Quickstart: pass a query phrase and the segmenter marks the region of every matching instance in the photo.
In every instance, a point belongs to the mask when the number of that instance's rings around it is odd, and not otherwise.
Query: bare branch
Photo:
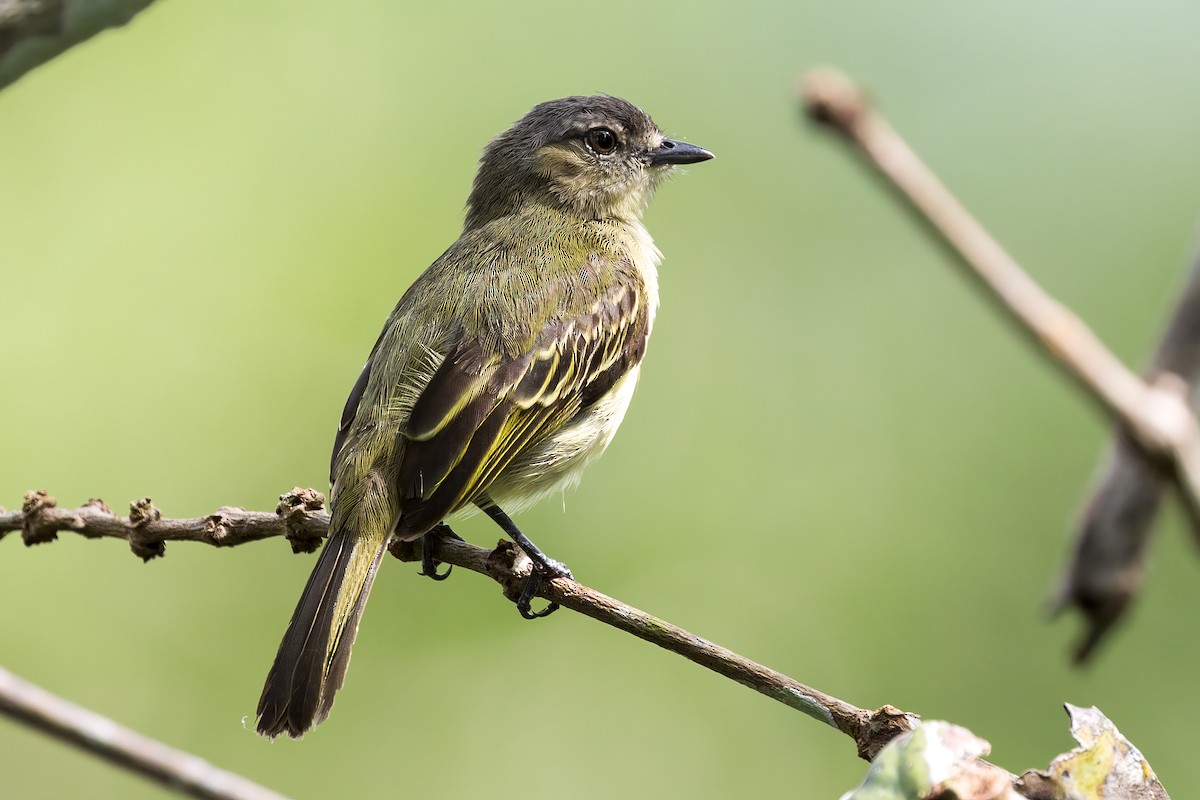
[[[8,716],[122,767],[138,773],[182,794],[208,800],[287,800],[283,796],[232,773],[219,769],[197,756],[174,748],[124,727],[106,717],[71,703],[19,678],[0,668],[0,713]]]
[[[862,90],[845,75],[829,68],[811,71],[802,82],[803,101],[810,116],[846,137],[899,193],[1019,327],[1116,420],[1140,455],[1142,472],[1157,468],[1174,480],[1195,531],[1200,536],[1200,428],[1191,409],[1186,382],[1168,370],[1187,368],[1190,376],[1197,368],[1195,331],[1180,337],[1169,362],[1148,382],[1125,367],[1078,317],[1043,291],[951,193],[868,101]],[[1154,488],[1143,486],[1126,498],[1116,498],[1118,514],[1135,511],[1151,520],[1156,501],[1147,500]],[[1140,544],[1123,540],[1103,562],[1107,564],[1126,564],[1140,553]],[[1138,584],[1126,570],[1117,575],[1117,593],[1126,592],[1117,614]],[[1119,483],[1132,488],[1134,480],[1130,459],[1121,457]],[[1101,613],[1080,603],[1094,624],[1106,613],[1114,618],[1111,605]],[[1090,645],[1087,639],[1079,652],[1085,655]],[[1192,301],[1181,313],[1191,314]]]
[[[239,508],[223,507],[207,517],[184,519],[164,519],[148,497],[131,503],[129,517],[116,516],[101,499],[90,499],[82,508],[58,509],[56,499],[42,490],[26,493],[21,512],[6,512],[0,508],[0,539],[8,532],[21,531],[26,546],[54,541],[59,532],[73,532],[88,538],[113,537],[127,540],[134,553],[146,561],[163,555],[167,541],[196,541],[216,546],[231,546],[281,535],[287,538],[294,552],[315,552],[327,530],[328,517],[323,511],[325,498],[317,490],[296,488],[281,496],[275,513],[247,511]]]
[[[0,0],[0,88],[7,86],[30,70],[106,29],[125,25],[137,14],[150,5],[153,0]]]
[[[328,517],[323,511],[323,497],[313,489],[294,489],[282,496],[276,514],[224,508],[205,518],[165,520],[147,498],[133,504],[130,517],[117,517],[98,499],[78,509],[58,509],[55,500],[44,491],[28,493],[22,512],[0,512],[0,534],[20,530],[27,545],[51,541],[59,531],[70,531],[90,538],[111,537],[128,539],[135,553],[146,560],[162,554],[165,540],[195,541],[217,546],[231,546],[281,535],[288,537],[294,551],[311,552],[327,532]],[[853,706],[628,605],[566,578],[544,581],[539,596],[659,646],[819,720],[854,738],[859,756],[869,760],[893,737],[914,727],[919,718],[889,706],[872,711]],[[516,599],[533,566],[514,544],[504,539],[493,551],[450,538],[440,537],[430,542],[439,561],[483,574],[498,582],[509,599]],[[404,562],[421,560],[420,542],[394,542],[390,552]]]
[[[855,740],[860,757],[870,760],[888,741],[916,724],[916,717],[889,706],[873,711],[858,708],[810,687],[640,610],[566,578],[544,582],[539,596],[664,648],[838,729]],[[437,560],[488,575],[499,583],[508,599],[517,599],[533,565],[513,543],[503,539],[492,552],[454,539],[440,537],[434,542]],[[417,561],[421,559],[420,544],[415,542],[397,542],[391,548],[392,554],[405,561]]]

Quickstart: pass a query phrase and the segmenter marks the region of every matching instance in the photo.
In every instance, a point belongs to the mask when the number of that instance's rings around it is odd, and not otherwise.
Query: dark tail
[[[387,546],[387,537],[363,535],[340,529],[331,534],[310,577],[294,613],[267,678],[257,709],[257,729],[260,734],[273,738],[283,733],[297,738],[326,718],[333,704],[335,692],[341,687],[348,667],[352,647],[366,601]]]

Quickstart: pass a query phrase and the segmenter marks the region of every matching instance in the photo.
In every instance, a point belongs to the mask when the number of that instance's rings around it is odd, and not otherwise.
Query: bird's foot
[[[419,574],[430,578],[436,581],[440,581],[449,577],[453,567],[447,564],[447,569],[443,572],[438,571],[439,562],[434,555],[435,548],[431,537],[442,537],[451,538],[463,541],[449,526],[441,523],[423,535],[421,539],[421,546],[422,556],[421,561],[422,567]]]
[[[533,569],[526,581],[516,602],[517,609],[523,618],[532,620],[548,616],[560,607],[559,603],[552,601],[539,611],[532,611],[532,601],[541,588],[544,581],[563,577],[573,580],[573,576],[570,570],[560,562],[546,558],[542,553],[538,553],[542,560],[537,559],[527,552],[533,562]]]
[[[541,588],[544,581],[559,578],[574,580],[571,572],[566,565],[547,556],[523,534],[511,519],[495,503],[488,502],[478,504],[482,510],[497,523],[528,557],[533,565],[533,570],[527,579],[516,601],[517,609],[524,619],[538,619],[549,615],[560,607],[557,602],[550,601],[546,607],[535,613],[532,609],[531,602]]]

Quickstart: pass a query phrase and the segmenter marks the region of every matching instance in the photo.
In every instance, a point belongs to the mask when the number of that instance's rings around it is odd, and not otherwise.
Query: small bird
[[[665,136],[646,113],[623,99],[602,95],[569,97],[539,104],[484,149],[470,195],[462,235],[406,291],[387,320],[345,406],[332,451],[329,537],[296,608],[268,676],[257,709],[259,734],[300,736],[327,717],[344,678],[367,597],[390,542],[454,533],[443,521],[457,512],[483,510],[519,545],[535,565],[516,605],[526,619],[546,615],[555,605],[534,613],[529,606],[543,579],[571,576],[565,566],[547,557],[524,536],[508,515],[577,483],[583,467],[606,450],[631,399],[658,304],[657,265],[662,257],[640,219],[657,185],[677,166],[712,159],[712,152]],[[423,573],[441,580],[431,546],[424,546]]]

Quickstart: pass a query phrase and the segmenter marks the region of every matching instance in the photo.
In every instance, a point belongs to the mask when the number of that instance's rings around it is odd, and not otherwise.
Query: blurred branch
[[[1069,562],[1055,600],[1056,611],[1076,606],[1088,621],[1088,628],[1076,650],[1076,661],[1086,660],[1140,591],[1144,577],[1146,553],[1167,480],[1156,464],[1149,460],[1118,425],[1099,471],[1099,477],[1084,507]],[[1175,374],[1184,379],[1193,393],[1200,379],[1200,254],[1199,250],[1181,295],[1152,358],[1149,375]]]
[[[150,5],[153,0],[0,0],[0,88],[7,86],[30,70],[106,29],[125,25],[138,13]]]
[[[1143,470],[1159,469],[1175,482],[1194,529],[1200,535],[1200,428],[1190,408],[1187,384],[1176,375],[1163,371],[1147,382],[1126,368],[1078,317],[1043,291],[951,193],[871,104],[862,90],[845,75],[832,69],[819,69],[804,76],[803,101],[809,116],[844,136],[890,184],[1009,315],[1080,386],[1114,416],[1143,461]],[[1126,564],[1130,553],[1137,555],[1141,548],[1131,544],[1126,528],[1113,528],[1106,546],[1114,556],[1110,564]],[[1145,487],[1127,499],[1116,498],[1118,514],[1146,501]],[[1179,343],[1195,368],[1195,332]],[[1133,485],[1127,457],[1116,480],[1124,486]],[[1079,586],[1089,582],[1078,573],[1069,579]],[[1153,511],[1144,506],[1137,513],[1152,519]],[[1089,640],[1097,637],[1094,629],[1079,652],[1086,653]],[[1093,626],[1100,618],[1092,614]],[[1190,306],[1180,312],[1191,314]]]
[[[0,512],[0,536],[18,529],[27,545],[52,541],[61,530],[91,538],[110,537],[127,539],[136,554],[146,560],[163,555],[163,543],[170,540],[196,541],[218,546],[230,546],[282,535],[288,538],[294,551],[314,551],[329,526],[321,495],[313,489],[294,489],[282,496],[276,514],[224,508],[205,518],[165,520],[147,498],[132,504],[130,517],[117,517],[98,499],[78,509],[58,509],[55,499],[43,491],[28,493],[22,512]],[[630,606],[573,581],[563,578],[542,582],[541,597],[675,653],[829,725],[853,738],[860,756],[869,760],[893,737],[914,727],[918,717],[888,706],[872,711],[855,707]],[[494,551],[443,536],[431,540],[437,560],[482,574],[498,582],[509,599],[517,598],[532,567],[530,560],[511,542],[502,540]],[[391,553],[402,561],[420,561],[420,542],[395,542]]]
[[[215,767],[197,756],[174,748],[124,727],[108,718],[64,700],[0,668],[0,713],[89,752],[105,760],[154,780],[170,789],[189,796],[209,800],[286,800],[283,796],[234,774]]]

